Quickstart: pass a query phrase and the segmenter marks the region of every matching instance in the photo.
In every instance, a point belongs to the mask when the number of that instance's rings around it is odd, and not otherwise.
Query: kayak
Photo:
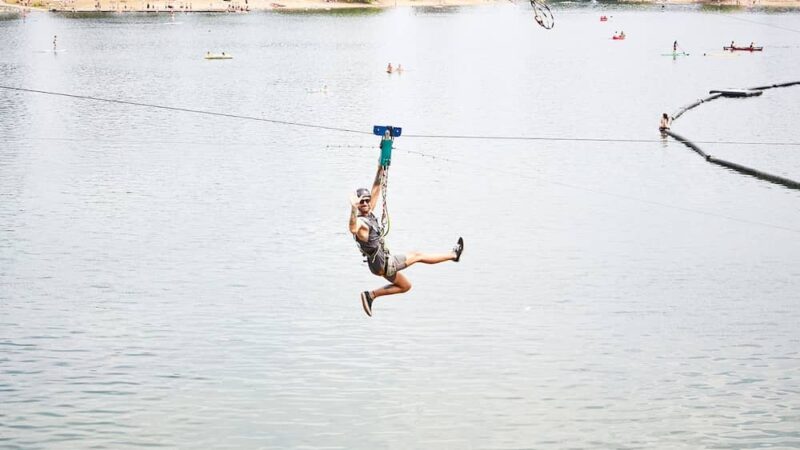
[[[662,54],[662,56],[670,56],[674,57],[681,56],[689,56],[689,53],[683,52],[672,52],[674,53],[670,53]]]
[[[723,50],[734,51],[762,51],[764,47],[737,47],[725,46],[724,45]]]
[[[620,36],[616,35],[611,38],[614,40],[623,40],[627,37],[625,36]]]
[[[210,60],[218,60],[229,59],[233,59],[233,56],[229,55],[221,54],[208,54],[204,56],[205,59]]]

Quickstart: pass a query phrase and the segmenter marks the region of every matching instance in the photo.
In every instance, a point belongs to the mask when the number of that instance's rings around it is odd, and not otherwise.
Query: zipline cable
[[[130,101],[56,92],[0,85],[0,89],[30,93],[34,93],[86,100],[126,105],[214,116],[256,121],[282,125],[317,129],[365,135],[373,135],[369,132],[341,127],[337,127],[275,119],[202,110],[181,107],[177,107]],[[491,140],[521,141],[586,142],[629,143],[659,143],[664,141],[657,139],[629,139],[543,136],[518,136],[484,135],[430,134],[408,134],[403,137],[423,139]],[[800,142],[759,142],[737,141],[695,141],[698,143],[724,145],[757,145],[780,146],[800,146]]]
[[[640,143],[653,143],[664,142],[663,140],[653,139],[624,139],[602,138],[555,137],[525,136],[473,135],[446,135],[424,134],[409,134],[403,136],[409,138],[441,139],[490,140],[512,140],[535,141],[565,141],[588,142]],[[707,141],[702,143],[715,144],[738,145],[763,145],[786,146],[799,146],[800,142],[758,142],[736,141]]]
[[[258,121],[284,125],[295,126],[368,135],[372,133],[350,129],[279,120],[184,108],[159,105],[128,101],[46,91],[0,85],[0,89],[57,96],[127,105],[201,114]],[[650,204],[734,221],[800,233],[800,230],[790,228],[777,225],[747,220],[669,204],[609,192],[601,191],[552,180],[543,180],[555,184],[570,188],[619,198],[631,201]],[[640,140],[626,139],[622,140],[583,138],[560,138],[492,136],[427,135],[418,134],[405,137],[426,138],[457,139],[492,139],[515,140],[544,140],[610,142],[663,142],[659,140]],[[542,179],[524,175],[517,172],[487,168],[482,165],[471,165],[485,170],[491,170],[530,179],[543,181]],[[445,158],[438,158],[448,161],[469,166],[471,164]],[[421,155],[426,156],[420,152],[416,152]]]
[[[0,135],[0,139],[8,141],[12,140],[21,141],[46,141],[113,143],[127,143],[140,145],[149,144],[199,145],[208,146],[262,146],[265,142],[241,141],[194,141],[172,140],[135,140],[105,139],[93,137],[85,137],[77,138],[46,136],[29,137]],[[608,140],[584,138],[530,138],[529,140],[556,141],[573,141],[612,142],[637,143],[664,143],[665,139],[617,140]],[[693,141],[699,144],[746,145],[781,146],[800,146],[800,142],[759,142],[737,141]],[[374,146],[358,145],[327,145],[330,147],[374,148]],[[491,137],[476,137],[476,139],[494,139]],[[510,137],[506,140],[520,139]],[[460,139],[468,139],[471,137],[463,137]],[[434,140],[437,137],[429,137]]]
[[[0,89],[10,90],[29,93],[35,93],[79,99],[134,106],[166,110],[199,114],[222,117],[257,121],[289,126],[293,126],[359,134],[370,135],[373,133],[357,130],[313,124],[266,118],[202,110],[145,103],[124,100],[112,99],[82,95],[15,87],[0,85]]]

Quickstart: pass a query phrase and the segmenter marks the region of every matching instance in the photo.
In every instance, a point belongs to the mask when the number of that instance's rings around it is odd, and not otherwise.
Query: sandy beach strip
[[[456,6],[469,6],[508,3],[509,0],[374,0],[370,2],[351,2],[327,0],[0,0],[0,6],[60,12],[131,12],[164,13],[209,12],[244,13],[251,11],[278,10],[294,11],[311,10],[333,10],[338,9],[407,7],[412,6],[438,8]],[[739,7],[743,9],[756,8],[784,8],[791,9],[800,8],[800,0],[714,0],[706,1],[684,0],[626,0],[625,3],[636,3],[665,5],[682,4],[702,4],[714,6]]]
[[[363,9],[372,9],[413,6],[437,8],[455,6],[467,6],[508,3],[508,0],[376,0],[369,3],[317,0],[146,0],[0,0],[0,4],[10,7],[61,12],[131,12],[164,13],[213,12],[245,13],[249,11],[280,10],[294,11],[299,10],[308,10]]]

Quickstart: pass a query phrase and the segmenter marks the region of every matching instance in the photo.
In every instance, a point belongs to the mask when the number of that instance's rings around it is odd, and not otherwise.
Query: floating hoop
[[[535,12],[534,18],[539,25],[548,30],[554,28],[554,18],[550,9],[547,4],[540,0],[530,0],[531,5]]]

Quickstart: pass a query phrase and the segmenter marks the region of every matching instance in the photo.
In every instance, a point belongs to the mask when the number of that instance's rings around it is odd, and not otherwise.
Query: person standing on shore
[[[451,252],[436,254],[421,253],[416,251],[398,255],[390,255],[385,248],[378,219],[372,212],[376,206],[381,193],[381,181],[384,169],[379,165],[372,189],[360,188],[350,197],[351,209],[349,224],[349,230],[352,234],[362,254],[366,259],[370,271],[375,275],[384,277],[390,284],[372,291],[363,291],[361,295],[362,307],[368,316],[372,317],[372,305],[375,299],[379,297],[407,292],[412,286],[410,282],[400,271],[418,262],[429,264],[436,264],[447,261],[459,262],[464,246],[463,239],[459,237],[456,245]]]
[[[678,44],[676,39],[673,44],[673,53],[677,53]]]

